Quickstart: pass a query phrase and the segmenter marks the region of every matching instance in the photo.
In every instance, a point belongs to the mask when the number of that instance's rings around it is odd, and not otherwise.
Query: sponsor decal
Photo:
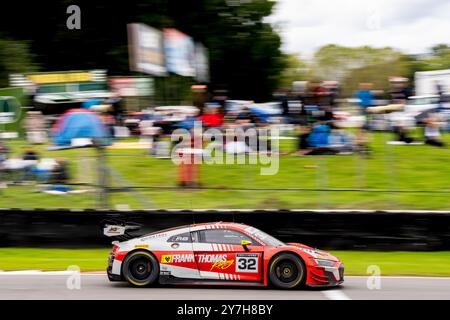
[[[233,266],[234,260],[227,260],[225,261],[218,261],[214,263],[213,264],[210,270],[211,271],[215,269],[213,268],[216,268],[220,270],[224,270],[228,269],[232,264]]]
[[[172,255],[162,255],[161,260],[162,263],[182,263],[193,262],[195,261],[194,256],[193,254],[174,254]]]
[[[178,242],[185,242],[189,241],[189,237],[187,236],[175,236],[173,239],[173,241]]]
[[[167,255],[162,255],[160,261],[164,264],[188,263],[195,262],[196,257],[199,263],[208,263],[212,264],[211,269],[212,270],[214,269],[223,270],[227,269],[235,263],[235,259],[227,259],[227,254],[201,254],[197,255],[191,254],[171,254]],[[259,255],[253,254],[244,255],[245,258],[252,257],[257,260]]]
[[[200,263],[206,263],[225,262],[227,259],[227,255],[225,254],[199,254],[201,255],[197,255],[198,261]]]
[[[143,237],[142,240],[144,241],[150,239],[158,238],[167,236],[167,234],[165,233],[157,233],[159,234],[155,234]]]
[[[161,260],[162,263],[172,263],[172,255],[162,255]]]
[[[110,225],[104,228],[104,234],[107,236],[111,236],[124,234],[125,232],[125,227],[123,226],[116,226]]]

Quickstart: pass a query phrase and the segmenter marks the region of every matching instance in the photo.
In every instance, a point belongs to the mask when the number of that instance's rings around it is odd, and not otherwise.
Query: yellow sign
[[[31,81],[36,84],[60,83],[81,82],[92,81],[92,76],[90,72],[69,72],[67,73],[58,73],[36,74],[32,74],[26,75],[27,79]]]
[[[162,255],[161,260],[162,263],[172,263],[172,255]]]

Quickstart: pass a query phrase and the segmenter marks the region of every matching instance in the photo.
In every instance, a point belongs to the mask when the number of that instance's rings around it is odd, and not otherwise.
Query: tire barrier
[[[286,242],[298,242],[324,249],[388,250],[392,251],[405,250],[419,251],[436,250],[450,250],[450,212],[436,211],[350,211],[278,210],[147,210],[143,211],[57,210],[41,210],[1,209],[0,214],[0,246],[72,248],[99,247],[109,246],[112,240],[104,236],[101,227],[101,221],[105,219],[119,219],[144,225],[136,235],[140,235],[167,228],[195,223],[219,221],[231,221],[243,223],[256,227]]]

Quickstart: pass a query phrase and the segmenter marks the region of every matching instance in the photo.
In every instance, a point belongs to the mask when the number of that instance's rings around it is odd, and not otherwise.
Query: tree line
[[[110,75],[131,75],[129,69],[126,24],[134,22],[141,22],[159,29],[170,27],[176,28],[204,44],[209,49],[210,63],[211,87],[226,87],[234,98],[261,101],[270,100],[273,92],[280,87],[288,87],[295,81],[340,80],[343,95],[350,95],[359,82],[373,82],[378,89],[388,88],[388,76],[404,76],[412,79],[416,71],[433,70],[450,68],[450,47],[445,44],[437,45],[424,55],[408,55],[391,48],[374,48],[367,46],[351,48],[330,44],[319,49],[311,59],[304,59],[298,55],[281,53],[281,36],[263,19],[272,13],[277,2],[266,0],[241,1],[237,0],[131,0],[124,2],[113,2],[106,0],[53,0],[28,2],[17,0],[8,3],[8,12],[3,12],[0,22],[0,87],[8,86],[8,74],[16,72],[75,70],[105,68]],[[69,30],[66,25],[68,7],[74,4],[81,8],[81,30]]]
[[[106,68],[110,75],[130,75],[128,60],[127,33],[126,24],[134,22],[140,22],[159,29],[170,27],[176,28],[204,44],[209,49],[211,82],[213,86],[227,87],[231,93],[244,99],[266,100],[277,86],[278,77],[283,68],[280,37],[270,24],[263,21],[272,12],[275,2],[266,0],[241,1],[225,0],[131,0],[124,2],[114,2],[103,0],[91,1],[87,0],[69,1],[54,0],[27,2],[18,0],[10,2],[8,9],[10,14],[3,13],[0,23],[0,38],[8,42],[4,47],[0,41],[0,53],[4,58],[0,63],[0,86],[7,86],[7,74],[14,71],[21,72],[39,70],[50,71]],[[81,8],[81,30],[69,30],[66,25],[68,7],[74,4]]]

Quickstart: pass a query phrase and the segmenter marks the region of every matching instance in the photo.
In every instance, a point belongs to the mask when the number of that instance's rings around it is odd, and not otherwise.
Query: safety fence
[[[266,165],[243,163],[203,164],[199,166],[198,184],[190,187],[179,187],[180,169],[171,159],[155,156],[150,149],[136,139],[119,140],[114,148],[108,150],[101,161],[93,151],[87,149],[52,151],[37,148],[43,158],[65,158],[69,166],[69,185],[73,192],[66,195],[42,194],[46,187],[20,183],[21,175],[0,174],[0,182],[8,188],[0,188],[0,207],[85,209],[90,208],[119,209],[192,209],[213,208],[218,209],[263,208],[292,209],[298,208],[315,209],[356,209],[360,208],[382,210],[450,210],[449,184],[450,171],[447,165],[450,149],[421,145],[406,146],[388,144],[394,137],[388,133],[372,133],[371,153],[366,155],[356,154],[340,155],[294,156],[296,139],[287,139],[280,142],[281,153],[276,160],[277,171],[272,175],[261,175],[261,169]],[[99,166],[107,166],[108,174],[107,181],[102,186],[103,196],[99,196]],[[23,150],[24,142],[19,141],[7,143],[18,153]]]

